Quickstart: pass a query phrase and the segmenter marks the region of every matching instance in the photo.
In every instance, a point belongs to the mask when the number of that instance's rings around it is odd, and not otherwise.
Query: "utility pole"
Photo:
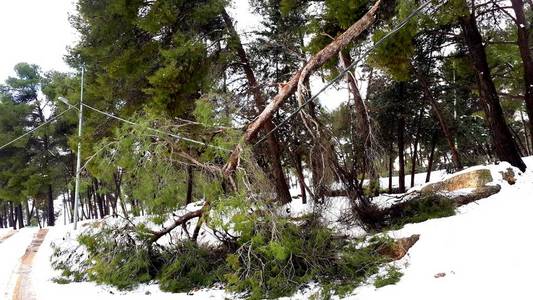
[[[81,154],[81,141],[82,131],[83,109],[83,101],[84,79],[84,66],[82,66],[81,73],[81,84],[80,95],[79,114],[78,119],[79,117],[78,128],[78,143],[76,175],[75,188],[74,216],[74,230],[78,229],[77,228],[78,216],[78,212],[80,197],[79,198],[80,190]]]

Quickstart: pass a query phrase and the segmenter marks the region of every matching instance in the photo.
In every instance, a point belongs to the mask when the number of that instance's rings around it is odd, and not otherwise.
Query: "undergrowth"
[[[383,275],[379,276],[377,276],[374,285],[377,288],[395,284],[400,281],[400,280],[403,275],[398,268],[394,266],[390,266],[387,270],[387,273]]]
[[[452,216],[456,214],[456,205],[453,200],[438,194],[423,194],[403,203],[399,204],[392,208],[387,220],[387,227],[391,229],[395,229],[403,227],[406,224],[423,222],[430,219],[440,218]]]
[[[58,250],[53,257],[54,267],[61,269],[64,276],[55,281],[65,283],[75,278],[111,285],[121,289],[131,289],[142,283],[158,281],[162,290],[172,292],[186,292],[200,288],[208,288],[217,283],[223,284],[228,291],[235,292],[246,298],[253,299],[274,298],[291,295],[311,281],[318,282],[328,294],[343,295],[350,292],[369,277],[377,273],[379,268],[389,260],[377,252],[378,247],[393,241],[387,238],[377,238],[365,243],[349,243],[311,217],[296,224],[288,219],[280,218],[260,218],[250,215],[249,219],[240,217],[236,224],[240,231],[240,237],[219,247],[202,246],[192,242],[184,241],[176,245],[164,247],[144,244],[143,235],[131,228],[106,227],[95,233],[86,233],[79,236],[78,241],[80,245],[74,252],[81,253],[86,252],[82,266],[72,271],[64,258],[70,254]],[[81,278],[72,274],[88,274]]]

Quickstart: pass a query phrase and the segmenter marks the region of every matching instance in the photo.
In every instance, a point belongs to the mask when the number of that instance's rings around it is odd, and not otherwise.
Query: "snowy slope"
[[[399,238],[417,234],[421,235],[420,240],[411,249],[406,257],[394,264],[400,267],[404,275],[398,284],[376,289],[371,280],[367,284],[356,289],[348,298],[353,300],[406,299],[533,299],[533,291],[529,286],[529,270],[533,270],[533,259],[530,254],[533,244],[533,238],[528,229],[533,227],[533,219],[529,216],[533,209],[533,157],[528,157],[525,162],[531,167],[524,175],[518,177],[518,182],[511,187],[500,179],[497,183],[503,186],[500,193],[460,208],[457,216],[406,225],[403,229],[389,233],[392,237]],[[85,299],[231,299],[235,296],[227,293],[220,289],[213,289],[196,291],[190,295],[184,294],[173,294],[161,292],[156,284],[142,286],[132,292],[120,292],[115,289],[90,283],[74,283],[63,285],[53,283],[52,278],[58,274],[50,268],[49,258],[52,253],[51,242],[64,238],[71,230],[70,226],[58,226],[51,229],[35,258],[31,275],[33,288],[38,300]],[[22,230],[0,244],[0,299],[10,299],[6,293],[12,290],[20,257],[29,243],[36,229],[31,228]],[[298,293],[290,299],[308,299],[320,289],[315,285],[312,289]],[[330,215],[342,211],[344,204],[335,199]],[[506,165],[491,166],[494,175]],[[446,174],[442,173],[431,179],[435,180],[441,179]],[[445,277],[435,278],[437,273],[445,273]],[[294,205],[294,211],[302,208]],[[0,236],[4,235],[7,231],[0,231]]]
[[[411,299],[533,299],[533,291],[530,285],[533,260],[531,253],[533,246],[533,236],[529,231],[533,226],[531,215],[533,208],[533,169],[519,178],[517,184],[513,186],[500,182],[502,189],[500,193],[461,208],[456,216],[407,225],[401,230],[390,233],[395,237],[404,237],[414,234],[421,234],[420,239],[409,252],[408,256],[396,264],[404,266],[402,271],[404,275],[398,284],[376,289],[371,284],[357,289],[349,299]],[[533,165],[533,156],[526,160],[531,169]],[[445,277],[435,278],[437,273],[445,273]]]

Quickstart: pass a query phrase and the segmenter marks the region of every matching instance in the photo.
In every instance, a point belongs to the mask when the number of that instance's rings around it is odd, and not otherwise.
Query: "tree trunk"
[[[16,229],[15,217],[13,201],[12,203],[10,200],[9,205],[9,226],[13,228],[14,229]]]
[[[50,226],[54,226],[55,224],[54,205],[53,200],[54,202],[53,195],[52,185],[48,184],[47,195],[47,225]]]
[[[15,208],[16,216],[16,217],[18,221],[18,228],[20,229],[24,227],[23,210],[21,202],[20,204],[19,202]]]
[[[415,177],[416,167],[417,157],[418,145],[420,136],[422,116],[423,112],[423,107],[419,110],[419,114],[417,122],[417,129],[414,142],[412,159],[411,174],[411,180],[410,184],[411,188],[414,187],[415,181]]]
[[[487,58],[481,35],[478,29],[475,17],[471,13],[459,18],[466,44],[468,48],[473,66],[477,74],[480,94],[480,100],[484,109],[491,135],[494,148],[498,159],[507,162],[525,172],[526,166],[519,155],[516,143],[513,139],[504,117],[496,89],[491,77],[491,72],[487,62]]]
[[[392,139],[390,143],[389,154],[389,165],[388,172],[389,170],[388,183],[388,190],[389,194],[392,194],[393,188],[393,181],[392,183],[393,171],[394,162],[393,155],[393,144]]]
[[[426,99],[426,101],[430,103],[439,123],[441,129],[445,137],[451,152],[454,165],[457,170],[461,170],[463,167],[461,162],[460,157],[454,142],[454,139],[449,128],[448,123],[445,118],[443,113],[439,106],[430,89],[429,84],[425,76],[415,71],[417,77],[419,81],[423,91],[424,96]]]
[[[530,132],[533,132],[533,60],[529,46],[529,38],[530,30],[529,32],[530,25],[527,20],[524,11],[524,4],[522,0],[511,0],[512,6],[515,14],[517,29],[517,43],[519,47],[521,57],[523,62],[523,66],[525,91],[525,100],[526,108],[529,119],[529,128]],[[530,142],[533,144],[533,135],[532,133]]]
[[[266,101],[257,82],[254,72],[251,67],[246,53],[243,47],[239,36],[233,25],[232,20],[225,10],[223,10],[222,15],[229,33],[233,39],[229,44],[234,47],[236,51],[248,82],[249,89],[254,99],[257,112],[264,110],[266,105]],[[283,170],[281,160],[281,153],[278,140],[275,134],[273,133],[267,137],[267,145],[268,149],[267,154],[271,169],[271,173],[276,189],[278,200],[283,204],[291,202],[291,198],[288,185]],[[264,127],[265,134],[276,128],[275,127],[270,116],[265,120]]]
[[[93,180],[93,184],[94,194],[96,199],[96,203],[98,208],[98,211],[100,215],[100,218],[102,218],[106,215],[105,213],[104,202],[102,198],[102,195],[98,193],[99,188],[99,184],[98,179],[94,178]]]
[[[193,183],[193,171],[192,166],[188,166],[187,169],[187,188],[186,201],[186,205],[191,203],[192,201]]]
[[[530,142],[530,136],[533,140],[533,135],[530,130],[526,124],[522,110],[520,110],[521,121],[523,126],[524,134],[524,139],[526,144],[527,154],[529,156],[533,154],[533,141],[532,139],[530,144],[529,140]],[[529,130],[529,134],[528,136],[528,132]]]
[[[33,211],[33,208],[30,213],[29,203],[27,199],[24,202],[24,208],[26,215],[26,222],[28,225],[31,224],[31,220]],[[36,200],[31,201],[34,203],[35,201]]]
[[[306,187],[305,178],[303,173],[302,160],[301,154],[298,149],[297,151],[296,149],[294,157],[295,163],[295,167],[297,174],[298,182],[299,184],[302,197],[302,204],[306,204],[307,203],[307,199],[305,187]]]
[[[398,176],[399,184],[399,192],[403,194],[406,190],[405,183],[405,173],[404,150],[404,146],[405,148],[404,141],[405,121],[405,117],[401,113],[398,120],[398,139],[397,146],[398,144],[399,166],[399,172]]]
[[[429,155],[427,171],[426,179],[425,181],[426,183],[430,181],[431,174],[433,169],[434,155],[437,141],[438,135],[436,130],[435,130],[432,137],[431,144],[430,155]]]
[[[375,20],[379,8],[382,0],[378,0],[367,13],[347,30],[319,52],[312,58],[307,63],[302,69],[295,73],[287,83],[280,89],[278,93],[253,122],[248,125],[244,135],[244,141],[250,143],[254,140],[258,133],[272,116],[275,111],[277,111],[284,101],[296,92],[299,82],[304,82],[312,73],[326,62],[336,55],[352,41],[371,26]],[[242,150],[242,145],[238,145],[232,153],[224,169],[226,175],[233,173],[239,162],[240,153]]]

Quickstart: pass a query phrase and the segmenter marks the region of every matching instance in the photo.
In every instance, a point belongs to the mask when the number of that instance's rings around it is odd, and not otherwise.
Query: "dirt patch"
[[[40,229],[37,233],[33,239],[31,243],[26,250],[25,254],[21,257],[21,264],[18,273],[18,277],[15,288],[12,300],[31,300],[36,299],[32,292],[30,275],[31,271],[32,263],[36,253],[43,242],[45,237],[48,232],[48,229]]]

